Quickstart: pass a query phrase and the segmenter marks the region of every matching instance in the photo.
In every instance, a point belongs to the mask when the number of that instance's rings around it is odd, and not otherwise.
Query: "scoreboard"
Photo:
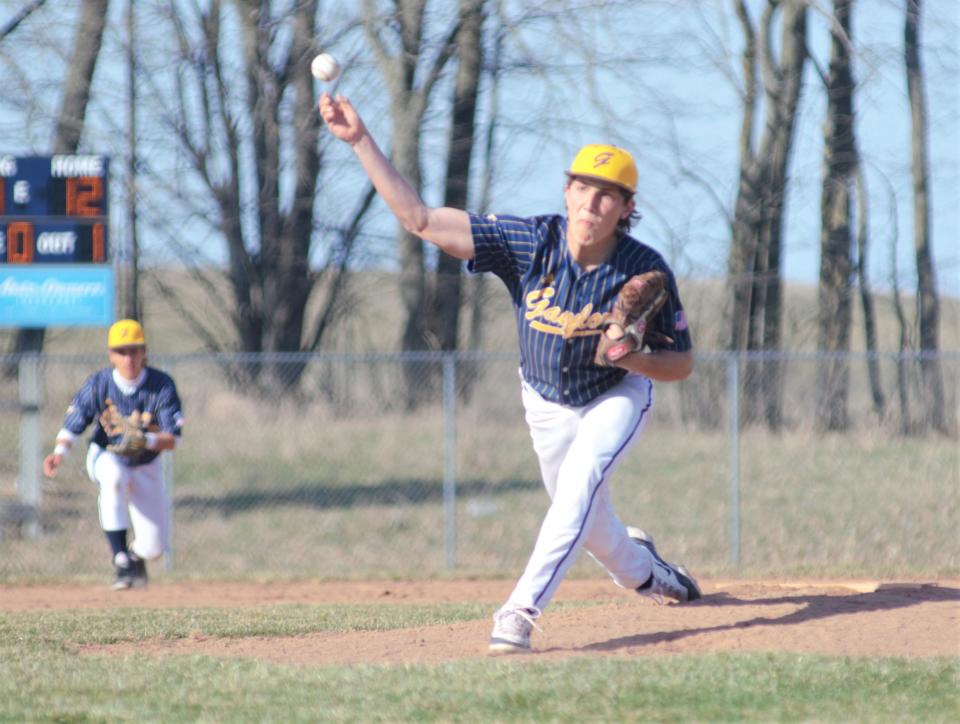
[[[102,155],[63,155],[18,157],[0,154],[0,264],[19,265],[52,263],[57,264],[106,264],[109,258],[108,231],[108,196],[109,158]]]
[[[55,325],[72,326],[107,326],[114,320],[114,286],[108,239],[108,195],[109,161],[108,156],[88,154],[19,157],[0,153],[0,327],[39,328]]]

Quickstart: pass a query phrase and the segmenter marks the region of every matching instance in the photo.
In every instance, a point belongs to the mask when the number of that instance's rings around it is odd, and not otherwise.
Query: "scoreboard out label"
[[[108,196],[109,158],[101,155],[65,155],[20,157],[0,156],[0,264],[73,263],[105,264],[109,257],[108,234]]]

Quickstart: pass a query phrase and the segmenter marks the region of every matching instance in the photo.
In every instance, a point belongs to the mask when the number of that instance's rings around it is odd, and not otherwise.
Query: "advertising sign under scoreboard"
[[[0,155],[0,326],[104,325],[112,322],[113,294],[112,270],[109,265],[108,212],[109,157],[92,154],[63,154],[50,156],[26,156]]]
[[[0,326],[35,328],[50,326],[107,326],[113,322],[114,291],[112,269],[107,265],[78,264],[65,266],[51,265],[0,265]]]

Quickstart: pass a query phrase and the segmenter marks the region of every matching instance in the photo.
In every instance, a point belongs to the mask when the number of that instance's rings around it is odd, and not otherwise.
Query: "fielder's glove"
[[[670,338],[661,333],[647,328],[648,322],[661,308],[666,301],[668,294],[666,289],[667,275],[657,270],[630,277],[621,289],[612,309],[604,321],[594,360],[595,364],[602,366],[616,366],[616,362],[633,352],[640,350],[651,342],[671,342]]]
[[[146,449],[146,436],[139,423],[139,414],[135,413],[132,418],[127,418],[122,415],[111,400],[106,399],[106,409],[101,413],[100,423],[107,435],[112,438],[119,435],[120,439],[116,442],[107,445],[107,450],[123,457],[135,457]]]

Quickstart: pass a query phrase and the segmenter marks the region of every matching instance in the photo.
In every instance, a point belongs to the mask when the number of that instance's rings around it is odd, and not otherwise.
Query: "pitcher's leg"
[[[605,485],[601,492],[605,493],[604,500],[598,502],[598,509],[583,547],[593,559],[607,571],[618,586],[629,589],[633,589],[649,580],[653,563],[652,557],[629,536],[627,529],[613,511],[608,488]]]
[[[565,490],[559,485],[557,491],[541,525],[536,542],[525,569],[508,600],[511,605],[540,610],[548,604],[567,571],[574,561],[583,541],[583,528],[589,523],[590,515],[591,491],[584,486],[578,490],[570,489]]]
[[[579,418],[577,411],[545,400],[525,382],[522,386],[521,396],[525,411],[525,418],[538,461],[543,483],[551,500],[554,496],[560,468],[577,433]]]
[[[630,537],[625,526],[614,511],[610,486],[602,486],[596,502],[596,515],[590,526],[584,545],[589,554],[608,571],[616,584],[632,590],[647,581],[651,575],[652,557]],[[610,419],[630,421],[639,413],[639,421],[633,428],[633,434],[611,460],[607,468],[607,476],[611,475],[643,432],[649,419],[653,403],[653,387],[649,380],[639,377],[629,377],[585,414],[581,434],[586,438],[592,435],[607,436],[603,429]],[[593,447],[601,447],[602,443],[595,440]]]
[[[531,557],[509,600],[510,604],[542,610],[548,603],[588,537],[594,538],[598,550],[618,568],[617,576],[644,575],[643,566],[649,567],[649,555],[636,547],[620,551],[616,549],[615,528],[619,527],[628,542],[625,531],[613,515],[609,501],[608,480],[617,459],[622,455],[644,423],[652,399],[647,382],[647,396],[641,400],[631,385],[624,394],[611,391],[586,407],[578,409],[577,434],[568,449],[559,470],[552,502],[543,522]],[[638,585],[649,577],[648,569]]]

